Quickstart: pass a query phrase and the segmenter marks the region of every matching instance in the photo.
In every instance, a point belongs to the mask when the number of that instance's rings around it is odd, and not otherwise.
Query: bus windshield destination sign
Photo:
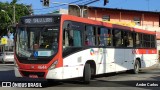
[[[54,18],[48,17],[47,18],[43,17],[44,18],[28,18],[24,19],[24,23],[27,24],[39,24],[50,23],[54,23]]]

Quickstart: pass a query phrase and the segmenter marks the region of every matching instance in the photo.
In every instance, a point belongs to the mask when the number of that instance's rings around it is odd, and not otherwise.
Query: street
[[[74,89],[79,90],[86,89],[84,90],[91,89],[89,90],[96,89],[108,89],[108,88],[112,90],[117,89],[115,88],[126,90],[133,89],[131,90],[136,90],[138,89],[143,90],[154,89],[158,89],[160,84],[160,64],[158,64],[152,67],[145,69],[141,70],[139,74],[135,75],[136,74],[131,74],[126,72],[114,73],[110,74],[100,75],[96,76],[91,82],[90,84],[83,84],[83,82],[75,79],[76,80],[72,80],[56,81],[58,82],[54,81],[52,83],[48,83],[46,80],[42,79],[38,79],[20,78],[15,78],[13,69],[13,65],[11,64],[6,65],[4,64],[0,64],[0,79],[1,83],[3,81],[17,82],[15,81],[26,82],[41,82],[43,83],[42,88],[46,90],[53,89],[51,88],[63,90],[64,88],[69,90]],[[157,86],[142,86],[142,84],[144,85],[147,84],[154,84],[158,84],[158,88]],[[18,89],[16,88],[3,88],[3,90],[14,89]],[[137,84],[141,85],[141,86],[137,87],[135,87],[139,85]],[[24,88],[26,89],[28,90],[28,88]],[[1,90],[2,88],[2,87],[0,88]],[[22,88],[17,88],[20,89]],[[80,87],[82,88],[79,88]]]

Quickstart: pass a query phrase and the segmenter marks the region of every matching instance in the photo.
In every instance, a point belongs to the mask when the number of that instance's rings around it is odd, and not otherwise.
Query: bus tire
[[[90,64],[86,63],[88,64],[85,64],[83,76],[83,81],[85,84],[89,84],[90,83],[91,75],[91,69]]]
[[[137,60],[136,60],[134,65],[134,69],[132,70],[133,74],[138,74],[139,72],[140,66],[140,62]]]

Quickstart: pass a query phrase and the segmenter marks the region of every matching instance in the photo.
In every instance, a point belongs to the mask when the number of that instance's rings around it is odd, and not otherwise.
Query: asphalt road
[[[109,90],[131,90],[154,90],[152,89],[159,90],[160,88],[160,64],[158,64],[152,67],[145,69],[144,69],[138,74],[132,74],[124,72],[119,73],[115,73],[100,75],[96,76],[91,82],[90,84],[83,84],[83,82],[74,79],[74,80],[57,81],[53,81],[49,83],[45,80],[43,79],[39,79],[21,78],[17,78],[14,76],[13,65],[11,64],[6,65],[4,64],[0,64],[0,81],[2,82],[7,81],[12,82],[12,83],[17,81],[18,82],[30,83],[35,82],[40,83],[42,84],[42,89],[49,90],[51,89],[58,90],[79,90]],[[2,88],[1,86],[0,90],[2,89],[4,90],[13,89],[11,90],[23,89],[21,88]],[[25,89],[34,89],[32,88],[22,88]],[[36,89],[41,89],[41,88],[33,88]],[[135,86],[137,85],[143,85],[141,86]],[[158,86],[158,87],[156,86],[157,84]],[[148,85],[153,85],[151,86]]]

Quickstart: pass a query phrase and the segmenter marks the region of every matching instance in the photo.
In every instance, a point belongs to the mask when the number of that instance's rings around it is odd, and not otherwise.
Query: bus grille
[[[44,77],[45,73],[46,72],[31,72],[25,71],[21,71],[21,72],[25,77],[29,77],[29,75],[37,75],[39,77]]]

